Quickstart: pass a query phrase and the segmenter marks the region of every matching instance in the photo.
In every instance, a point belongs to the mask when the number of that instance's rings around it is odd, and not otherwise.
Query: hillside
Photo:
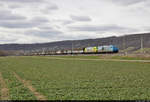
[[[116,37],[116,36],[104,38],[91,39],[79,40],[74,40],[62,41],[46,43],[32,44],[0,44],[0,50],[4,50],[11,51],[9,50],[21,51],[19,50],[26,51],[41,51],[45,50],[52,51],[66,49],[72,49],[73,46],[73,49],[81,49],[88,46],[109,45],[116,45],[121,51],[126,50],[128,50],[130,52],[135,51],[141,48],[141,38],[143,42],[143,47],[146,48],[150,48],[150,33],[144,33],[142,34],[135,34],[123,36]]]

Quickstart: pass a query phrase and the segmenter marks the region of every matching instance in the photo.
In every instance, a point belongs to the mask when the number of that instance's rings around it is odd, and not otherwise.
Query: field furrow
[[[1,91],[1,95],[0,93],[1,97],[1,100],[9,100],[9,91],[5,82],[3,78],[1,73],[0,72],[0,77]]]
[[[15,77],[21,82],[25,85],[23,86],[25,86],[35,95],[38,100],[46,100],[45,96],[44,96],[38,92],[37,92],[35,88],[33,88],[33,87],[29,82],[29,81],[24,80],[19,77],[16,73],[14,73]]]
[[[36,97],[31,93],[33,92],[29,92],[31,91],[27,88],[18,80],[16,78],[13,74],[12,72],[7,70],[8,71],[4,70],[3,71],[4,80],[6,81],[6,85],[8,86],[9,92],[10,96],[9,94],[11,100],[36,100]]]

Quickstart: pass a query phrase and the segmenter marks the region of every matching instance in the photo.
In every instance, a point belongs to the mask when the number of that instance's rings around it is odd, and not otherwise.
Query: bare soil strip
[[[0,77],[1,91],[1,100],[9,100],[9,91],[5,82],[3,78],[1,73],[0,72]]]
[[[55,59],[68,60],[89,60],[93,61],[91,60],[96,61],[114,61],[127,62],[139,62],[150,63],[150,60],[130,60],[116,59],[92,59],[78,58],[63,58],[53,57],[49,57],[49,59]]]
[[[14,74],[15,76],[19,81],[23,83],[25,87],[26,87],[35,95],[38,100],[48,100],[44,97],[46,96],[44,96],[38,92],[37,92],[35,88],[33,88],[31,84],[30,85],[29,81],[24,80],[19,77],[15,72]]]

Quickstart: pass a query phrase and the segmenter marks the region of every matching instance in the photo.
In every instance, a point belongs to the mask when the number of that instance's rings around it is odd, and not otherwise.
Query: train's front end
[[[119,51],[119,49],[115,46],[113,44],[113,51],[114,53],[118,53]]]

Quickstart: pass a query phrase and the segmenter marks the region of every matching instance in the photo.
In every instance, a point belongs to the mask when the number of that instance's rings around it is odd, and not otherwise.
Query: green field
[[[66,57],[66,60],[60,59],[55,59],[51,57],[0,57],[0,71],[8,89],[9,89],[9,99],[14,100],[33,100],[38,99],[30,89],[25,84],[18,80],[14,73],[15,73],[22,79],[29,82],[36,90],[39,93],[49,100],[59,100],[57,99],[66,100],[150,100],[150,77],[149,79],[150,73],[150,63],[136,62],[122,62],[118,61],[84,60],[76,60],[70,59]],[[0,84],[0,89],[2,90],[1,83]],[[0,93],[1,96],[4,93]]]

